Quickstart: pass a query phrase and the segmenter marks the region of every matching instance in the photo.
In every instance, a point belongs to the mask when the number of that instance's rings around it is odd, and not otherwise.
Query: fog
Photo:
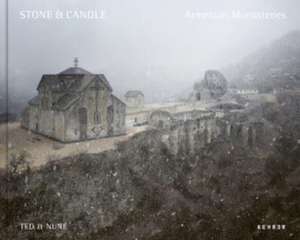
[[[300,28],[299,1],[295,0],[275,0],[219,1],[213,0],[207,1],[141,0],[107,0],[103,1],[95,0],[53,0],[49,1],[27,0],[23,1],[15,0],[9,0],[9,85],[11,98],[18,98],[24,96],[28,98],[36,95],[36,87],[42,75],[46,73],[57,73],[73,65],[73,57],[79,57],[79,66],[95,73],[104,73],[110,82],[116,94],[121,96],[129,89],[139,89],[144,91],[148,102],[162,100],[177,94],[190,87],[195,80],[201,77],[205,69],[220,69],[230,64],[236,63],[244,56],[280,37],[290,31]],[[90,10],[104,11],[104,19],[66,19],[62,20],[52,19],[21,19],[20,10],[58,10]],[[188,13],[202,12],[229,13],[233,11],[250,12],[278,12],[284,15],[284,19],[262,19],[246,18],[242,19],[228,18],[213,18],[189,17]],[[4,51],[4,38],[1,34],[1,77],[3,81]],[[1,32],[5,29],[3,18],[4,14],[3,0],[1,4]]]

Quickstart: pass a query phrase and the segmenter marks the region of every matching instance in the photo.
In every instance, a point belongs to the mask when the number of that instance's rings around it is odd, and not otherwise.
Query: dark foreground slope
[[[172,156],[161,140],[161,133],[157,131],[149,131],[137,135],[127,142],[119,146],[118,150],[92,155],[83,154],[73,158],[67,158],[62,162],[52,162],[38,171],[27,170],[21,174],[12,173],[8,176],[2,175],[1,182],[0,214],[1,218],[0,239],[145,239],[149,240],[184,239],[220,239],[224,240],[245,239],[300,239],[300,160],[300,146],[287,132],[271,144],[271,151],[266,152],[261,149],[249,150],[219,139],[194,156],[181,154],[177,156]],[[68,227],[67,231],[21,231],[19,224],[23,222],[32,223],[54,223],[67,222]],[[286,224],[287,229],[283,231],[257,231],[257,224]]]

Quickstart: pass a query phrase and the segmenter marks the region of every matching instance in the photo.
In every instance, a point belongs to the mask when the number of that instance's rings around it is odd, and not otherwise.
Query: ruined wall
[[[170,130],[174,120],[173,116],[168,112],[166,111],[159,110],[155,111],[150,114],[148,122],[151,127],[157,128],[163,130]]]
[[[178,112],[171,115],[177,120],[184,120],[184,121],[188,120],[199,119],[205,117],[214,117],[215,115],[215,113],[211,111],[201,110],[192,110],[190,111]]]
[[[200,150],[208,144],[218,139],[228,141],[237,144],[242,145],[247,148],[252,148],[264,144],[264,137],[265,131],[263,122],[252,122],[248,121],[240,122],[229,121],[211,116],[204,116],[196,119],[180,120],[174,121],[169,131],[165,132],[164,141],[167,145],[173,154],[183,153],[192,154]]]
[[[173,126],[168,134],[168,144],[171,150],[175,154],[179,153],[184,153],[191,154],[198,150],[199,150],[212,141],[212,140],[216,135],[216,130],[215,126],[216,118],[203,118],[194,120],[190,119],[185,121],[181,120],[174,122]]]
[[[138,109],[128,108],[127,111],[126,120],[126,124],[128,127],[144,125],[147,124],[152,113],[156,111],[166,111],[172,114],[179,112],[187,111],[187,109],[193,109],[194,107],[193,105],[184,103],[175,103],[171,104],[156,104],[144,106],[144,108],[142,109]]]

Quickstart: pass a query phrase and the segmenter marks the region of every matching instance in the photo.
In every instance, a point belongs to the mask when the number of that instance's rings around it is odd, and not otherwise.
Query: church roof
[[[126,92],[125,97],[136,97],[140,95],[143,96],[145,95],[141,92],[143,91],[135,90],[130,90]]]
[[[53,105],[53,109],[56,110],[64,110],[66,109],[78,100],[79,100],[80,96],[79,94],[66,93],[66,94],[59,98],[57,102]]]
[[[112,88],[110,84],[106,78],[104,74],[47,74],[43,75],[41,80],[37,88],[39,90],[42,85],[46,85],[53,91],[57,91],[64,92],[62,91],[71,92],[79,92],[85,89],[92,81],[97,80],[103,83],[104,86],[110,91],[112,91]]]
[[[95,80],[103,84],[101,85],[105,87],[112,93],[112,88],[105,76],[106,75],[100,74],[73,75],[67,74],[59,74],[57,75],[43,75],[43,76],[39,84],[38,89],[43,85],[47,85],[50,91],[57,92],[63,95],[55,102],[54,101],[52,106],[54,110],[66,110],[70,106],[76,102],[80,97],[80,93],[92,84],[95,84]],[[40,100],[38,95],[37,97],[32,99],[30,103],[32,105],[37,105]]]
[[[78,67],[70,67],[59,73],[59,75],[75,75],[79,74],[80,75],[84,75],[91,74],[90,72],[82,68]]]
[[[38,85],[37,89],[38,91],[45,86],[47,90],[58,94],[59,98],[52,103],[53,110],[66,110],[70,106],[74,104],[80,97],[80,93],[90,86],[95,88],[105,88],[112,93],[112,88],[110,84],[106,78],[104,74],[94,74],[82,68],[78,67],[78,60],[76,57],[74,60],[74,66],[66,69],[62,71],[57,74],[44,74],[41,79]],[[41,100],[41,96],[39,95],[29,101],[29,105],[39,105]]]

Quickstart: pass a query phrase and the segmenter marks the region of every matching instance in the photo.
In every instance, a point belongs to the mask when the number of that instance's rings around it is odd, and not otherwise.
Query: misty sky
[[[78,57],[80,66],[94,73],[104,73],[113,87],[115,93],[120,96],[130,89],[139,89],[144,91],[148,100],[159,99],[173,95],[191,86],[195,79],[200,78],[206,69],[220,69],[238,61],[243,57],[262,46],[292,30],[300,29],[300,16],[298,12],[300,8],[300,2],[296,0],[234,0],[220,1],[212,0],[206,1],[176,0],[107,0],[103,1],[95,0],[9,0],[9,39],[9,53],[10,59],[9,84],[14,94],[24,94],[29,97],[35,94],[37,84],[44,73],[57,73],[73,65],[73,58]],[[104,10],[104,19],[98,20],[73,20],[40,19],[36,20],[20,18],[20,11],[25,10]],[[200,12],[231,13],[231,11],[252,12],[279,12],[286,15],[285,19],[266,20],[222,18],[218,19],[188,18],[186,12]],[[1,31],[4,32],[3,10],[3,0],[1,0]],[[1,54],[4,50],[3,38],[1,33]],[[3,70],[3,57],[0,64]]]

